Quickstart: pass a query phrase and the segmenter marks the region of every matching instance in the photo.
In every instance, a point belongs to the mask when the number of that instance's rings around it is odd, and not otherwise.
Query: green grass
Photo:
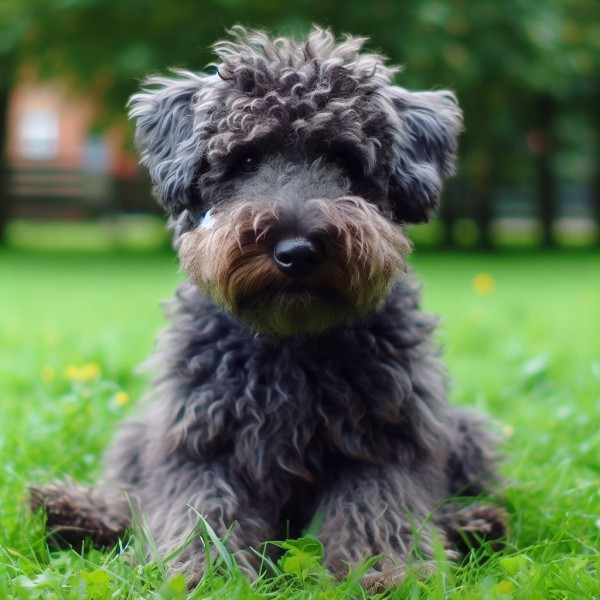
[[[510,516],[510,534],[506,550],[482,563],[473,560],[458,568],[440,561],[438,572],[425,580],[410,579],[389,597],[473,599],[600,598],[600,255],[591,253],[478,255],[416,253],[412,260],[424,284],[424,307],[442,316],[439,334],[452,380],[452,402],[478,406],[498,419],[507,434],[504,493]],[[135,544],[122,554],[48,552],[41,518],[31,516],[25,508],[26,485],[68,473],[80,481],[92,480],[99,474],[100,456],[117,422],[134,409],[135,400],[147,385],[147,377],[135,374],[135,366],[150,352],[154,335],[163,322],[157,301],[168,298],[179,277],[176,262],[171,254],[155,252],[121,254],[4,250],[0,256],[0,598],[187,598],[181,578],[169,579],[161,560],[141,566],[130,559],[140,548]],[[302,560],[283,561],[272,578],[250,586],[208,529],[202,533],[216,548],[220,557],[192,598],[340,598],[364,596],[355,578],[337,587],[319,565],[318,543],[287,552],[290,559],[299,551]],[[473,290],[473,277],[484,272],[492,278],[478,278],[481,294]]]

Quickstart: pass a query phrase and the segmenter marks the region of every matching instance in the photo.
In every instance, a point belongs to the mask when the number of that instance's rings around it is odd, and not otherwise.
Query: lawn
[[[459,568],[440,562],[438,571],[425,580],[409,580],[390,597],[474,599],[600,598],[600,255],[591,252],[502,254],[496,255],[416,253],[411,260],[424,284],[424,306],[442,317],[438,335],[452,379],[452,402],[476,406],[495,417],[507,436],[504,495],[510,518],[510,533],[506,549],[482,562],[476,556]],[[157,301],[168,298],[179,276],[175,259],[168,252],[30,251],[13,249],[0,251],[0,562],[0,598],[186,598],[181,579],[167,579],[161,560],[141,566],[130,560],[139,544],[121,554],[86,551],[82,557],[71,551],[49,552],[45,544],[41,517],[32,517],[24,507],[27,484],[69,474],[79,480],[93,480],[99,471],[100,456],[117,422],[132,410],[148,379],[134,368],[150,352],[155,331],[164,323]],[[289,557],[298,552],[307,559],[302,569],[293,561],[282,562],[275,575],[253,588],[238,574],[225,551],[205,582],[189,597],[254,598],[339,598],[364,596],[354,579],[336,587],[317,563],[318,544],[288,550]]]

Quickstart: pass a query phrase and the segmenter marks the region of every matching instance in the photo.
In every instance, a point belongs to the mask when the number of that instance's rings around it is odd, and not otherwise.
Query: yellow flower
[[[55,368],[49,365],[46,365],[42,367],[40,375],[42,380],[43,381],[47,383],[52,381],[55,379],[56,373]]]
[[[124,406],[128,404],[130,400],[129,394],[123,391],[119,391],[115,396],[115,401],[118,406]]]
[[[488,273],[479,273],[473,278],[472,283],[472,287],[476,294],[481,295],[489,295],[494,291],[496,286],[494,278]]]
[[[81,366],[81,371],[82,379],[85,381],[91,381],[97,379],[100,375],[100,366],[96,363],[87,363]]]
[[[65,374],[66,378],[72,381],[75,381],[80,379],[80,370],[77,366],[70,364],[65,369]]]
[[[498,594],[503,595],[507,595],[514,591],[515,587],[511,581],[504,580],[500,582],[494,586],[494,591]]]
[[[508,424],[503,427],[503,433],[506,438],[510,438],[514,436],[515,431],[513,426],[509,424]]]
[[[71,364],[66,367],[65,372],[65,376],[72,381],[89,382],[98,378],[100,374],[100,366],[96,363],[85,363],[80,367]]]

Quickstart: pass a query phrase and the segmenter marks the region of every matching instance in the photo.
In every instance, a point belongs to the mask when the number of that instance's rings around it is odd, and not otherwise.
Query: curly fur
[[[403,221],[424,221],[436,205],[443,178],[453,173],[457,134],[461,130],[460,112],[451,92],[411,92],[390,84],[396,69],[385,66],[380,56],[358,54],[364,39],[350,37],[338,45],[330,32],[317,28],[301,45],[284,37],[273,41],[261,32],[248,33],[240,27],[233,29],[234,41],[225,41],[215,45],[215,52],[222,62],[217,75],[200,75],[178,70],[179,78],[154,77],[148,80],[147,90],[133,97],[131,115],[137,121],[137,142],[142,150],[141,160],[149,169],[160,202],[174,214],[201,204],[213,204],[218,180],[248,146],[276,145],[286,138],[295,137],[313,157],[338,151],[347,152],[362,175],[361,180],[373,187],[371,196],[388,199],[388,207]]]
[[[413,549],[431,557],[436,534],[446,543],[449,558],[457,558],[481,537],[502,538],[506,526],[503,510],[480,502],[465,506],[455,498],[487,493],[494,478],[495,440],[480,415],[447,404],[445,377],[430,339],[437,320],[418,310],[418,288],[404,273],[409,244],[403,228],[407,222],[425,220],[437,201],[443,178],[452,172],[461,115],[450,92],[410,92],[391,84],[393,72],[378,55],[358,54],[364,40],[350,37],[338,44],[329,32],[316,28],[302,43],[235,28],[232,40],[215,45],[220,62],[214,76],[178,72],[178,78],[155,78],[130,103],[142,159],[150,171],[160,203],[171,212],[175,246],[191,281],[181,285],[170,310],[171,324],[159,339],[153,362],[160,373],[139,417],[125,423],[108,453],[105,479],[92,491],[61,483],[34,489],[32,507],[46,506],[49,528],[72,543],[78,534],[110,546],[129,524],[127,506],[114,495],[125,489],[144,513],[161,553],[168,556],[185,542],[200,512],[221,536],[236,522],[227,544],[251,574],[257,565],[249,548],[281,535],[286,523],[299,532],[319,510],[327,565],[338,575],[375,553],[386,555],[365,578],[365,584],[378,590],[400,582]],[[278,242],[289,239],[313,240],[322,264],[301,276],[285,270],[275,261]],[[178,554],[171,565],[194,582],[202,576],[206,557],[197,539]]]

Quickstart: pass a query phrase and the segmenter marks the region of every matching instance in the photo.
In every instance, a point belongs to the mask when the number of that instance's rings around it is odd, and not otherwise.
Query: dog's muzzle
[[[183,268],[187,270],[193,282],[214,302],[246,323],[252,330],[275,337],[319,333],[358,318],[382,305],[392,284],[405,269],[404,255],[411,249],[401,226],[388,219],[373,205],[359,197],[341,196],[336,198],[310,199],[292,207],[281,207],[276,204],[244,201],[227,206],[227,210],[215,210],[210,219],[184,235],[179,250]]]

